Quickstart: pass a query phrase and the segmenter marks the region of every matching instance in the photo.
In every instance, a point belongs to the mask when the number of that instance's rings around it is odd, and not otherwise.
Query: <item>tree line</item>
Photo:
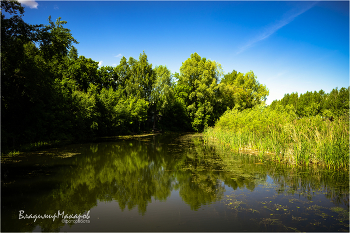
[[[13,149],[25,143],[61,139],[84,139],[99,136],[144,132],[156,129],[190,131],[202,131],[205,127],[214,125],[215,121],[228,109],[235,107],[241,110],[255,106],[263,102],[268,94],[266,86],[260,84],[252,71],[245,74],[234,71],[225,75],[220,64],[193,53],[182,65],[179,72],[172,73],[164,64],[153,67],[144,51],[137,59],[123,57],[117,67],[105,66],[99,67],[98,62],[80,55],[74,45],[78,43],[68,28],[63,27],[67,22],[58,18],[54,23],[49,16],[47,25],[30,25],[23,21],[24,8],[18,1],[1,1],[1,27],[1,56],[2,74],[1,85],[2,123],[1,132],[3,149]]]
[[[341,89],[335,88],[329,93],[325,93],[323,90],[311,92],[307,92],[299,95],[298,93],[285,94],[281,100],[276,100],[271,103],[270,108],[273,109],[289,108],[290,110],[294,111],[299,118],[304,117],[317,116],[317,115],[333,120],[334,118],[349,114],[349,88],[342,87]]]

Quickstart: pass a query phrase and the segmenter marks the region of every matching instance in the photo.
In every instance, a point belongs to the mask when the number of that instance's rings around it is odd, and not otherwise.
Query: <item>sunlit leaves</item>
[[[265,101],[267,96],[268,96],[269,92],[265,85],[260,84],[257,80],[257,78],[253,72],[251,71],[245,74],[241,73],[238,73],[234,70],[233,72],[226,75],[222,80],[220,84],[221,85],[220,90],[221,97],[224,105],[223,107],[227,107],[231,108],[234,106],[241,110],[255,106]]]
[[[51,59],[55,57],[55,59],[61,59],[67,55],[73,43],[78,43],[74,38],[70,32],[70,29],[65,28],[62,26],[68,22],[66,21],[61,21],[60,16],[55,22],[51,21],[51,15],[48,19],[50,25],[46,25],[42,32],[40,34],[40,47],[43,54],[46,59]]]
[[[178,82],[179,88],[183,93],[182,95],[187,106],[187,111],[191,119],[191,123],[193,128],[198,131],[202,130],[206,126],[214,121],[214,114],[212,106],[215,106],[215,93],[217,89],[217,83],[222,73],[221,65],[213,61],[207,60],[206,58],[202,58],[195,52],[192,56],[183,63],[180,69],[180,73]]]
[[[161,66],[157,66],[154,70],[156,77],[155,81],[153,85],[151,96],[151,102],[155,104],[159,110],[166,108],[170,103],[172,99],[174,94],[173,92],[172,75],[167,67],[162,65]]]
[[[241,111],[236,108],[226,111],[217,122],[215,128],[208,129],[206,132],[207,137],[219,139],[218,143],[223,143],[233,150],[244,149],[250,149],[257,150],[262,153],[273,152],[275,160],[286,162],[292,164],[318,164],[324,166],[347,168],[349,156],[349,142],[348,138],[349,130],[348,126],[349,118],[347,115],[336,118],[333,122],[319,116],[314,116],[299,118],[292,104],[285,107],[276,104],[273,108],[261,105]]]
[[[307,117],[319,115],[331,119],[345,115],[349,113],[349,88],[342,87],[339,91],[338,88],[333,89],[330,93],[325,93],[322,89],[318,92],[307,92],[303,94],[298,95],[298,93],[287,94],[280,100],[276,100],[271,103],[271,108],[278,109],[288,106],[292,107],[296,113],[299,117]]]

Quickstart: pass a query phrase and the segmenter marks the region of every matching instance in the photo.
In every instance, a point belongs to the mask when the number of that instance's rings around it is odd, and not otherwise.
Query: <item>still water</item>
[[[92,232],[105,231],[230,231],[349,231],[349,171],[332,171],[313,168],[295,168],[260,159],[253,155],[242,155],[231,152],[225,152],[214,146],[205,144],[200,135],[180,134],[166,134],[129,138],[109,139],[96,143],[78,144],[38,151],[2,159],[1,231],[62,231],[67,232],[88,231]],[[62,222],[62,217],[54,219],[50,218],[46,219],[20,218],[20,210],[24,215],[52,215],[63,212],[70,215],[85,214],[87,222],[74,223],[74,219],[69,223]]]

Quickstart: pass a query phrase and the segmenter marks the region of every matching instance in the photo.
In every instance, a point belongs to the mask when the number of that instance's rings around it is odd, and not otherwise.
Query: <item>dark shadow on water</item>
[[[205,144],[200,135],[180,134],[164,134],[131,138],[107,139],[96,143],[78,144],[32,152],[15,157],[6,158],[2,164],[2,216],[2,231],[180,231],[349,231],[349,172],[302,167],[294,167],[261,160],[258,156],[229,153]],[[61,219],[36,219],[19,219],[20,209],[27,214],[55,214],[59,210],[71,214],[85,213],[90,210],[91,222],[87,224],[62,223]]]

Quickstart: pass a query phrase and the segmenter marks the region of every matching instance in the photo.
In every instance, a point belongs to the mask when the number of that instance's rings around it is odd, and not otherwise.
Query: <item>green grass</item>
[[[261,156],[261,154],[273,154],[273,158],[278,161],[293,164],[315,164],[338,168],[344,168],[348,169],[349,165],[349,116],[338,117],[334,121],[330,121],[319,116],[308,117],[299,119],[293,111],[286,109],[282,111],[273,110],[259,106],[252,109],[241,111],[235,109],[227,111],[219,120],[216,124],[214,128],[207,128],[203,134],[206,141],[214,142],[222,147],[235,151],[251,149],[259,151]]]
[[[21,154],[19,153],[21,152],[15,150],[10,152],[7,154],[7,155],[11,157],[14,156]]]
[[[52,141],[40,141],[38,142],[25,144],[19,147],[17,150],[15,149],[11,151],[10,150],[2,152],[2,156],[14,156],[18,155],[22,152],[24,152],[36,150],[40,148],[46,147],[50,147],[56,145],[58,145],[62,143],[63,142],[59,140],[56,140]]]

